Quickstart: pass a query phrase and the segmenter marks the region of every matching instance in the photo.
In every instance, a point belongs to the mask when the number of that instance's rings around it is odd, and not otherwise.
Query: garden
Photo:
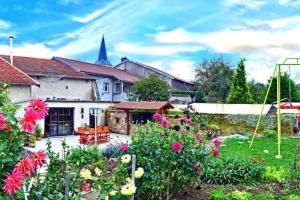
[[[152,200],[167,199],[222,199],[226,200],[235,199],[282,199],[293,200],[300,199],[300,156],[299,140],[286,137],[282,142],[282,159],[276,159],[276,134],[271,127],[260,127],[261,134],[255,141],[251,149],[249,146],[249,138],[246,133],[247,127],[243,130],[243,134],[234,134],[215,132],[215,130],[222,130],[220,120],[195,113],[181,112],[176,114],[170,119],[157,113],[153,117],[153,121],[149,121],[145,124],[136,126],[135,131],[131,138],[131,142],[111,145],[101,151],[94,145],[84,145],[73,148],[69,147],[62,139],[61,143],[63,151],[61,155],[52,150],[50,139],[47,143],[47,151],[28,152],[22,148],[27,138],[40,131],[37,125],[37,121],[47,116],[46,103],[38,99],[32,100],[25,109],[25,113],[20,119],[15,116],[19,107],[12,104],[8,96],[9,84],[3,83],[0,94],[0,165],[0,195],[1,199],[50,200],[68,199],[72,200],[87,199],[111,200],[134,199]],[[234,126],[243,126],[244,121],[227,117],[228,123]]]

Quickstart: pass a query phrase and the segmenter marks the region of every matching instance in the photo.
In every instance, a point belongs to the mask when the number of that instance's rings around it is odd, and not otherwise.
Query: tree
[[[148,101],[168,101],[171,95],[171,88],[167,82],[159,77],[159,76],[155,74],[151,74],[148,78],[145,78],[138,81],[133,85],[133,91],[131,96],[131,100]]]
[[[267,91],[266,85],[262,83],[256,82],[253,80],[248,83],[250,91],[251,95],[252,94],[254,102],[260,104],[261,104],[265,101],[264,100],[266,93],[266,89]]]
[[[282,74],[280,79],[281,85],[280,83],[281,91],[281,99],[287,98],[288,100],[289,98],[289,84],[290,84],[291,92],[291,101],[295,102],[300,101],[300,98],[298,89],[295,83],[292,79],[290,79],[288,74],[286,73]],[[275,77],[272,82],[272,83],[269,94],[267,99],[267,103],[272,103],[277,101],[277,77]],[[268,81],[268,88],[271,80],[271,77]],[[290,80],[290,83],[289,82]]]
[[[244,62],[245,64],[245,59],[243,58],[238,62],[238,66],[233,76],[232,83],[229,94],[227,100],[228,103],[235,103],[239,104],[244,103],[254,103],[254,101],[247,82],[246,77],[245,67]]]
[[[231,83],[231,79],[233,72],[233,70],[231,66],[228,62],[226,62],[221,58],[213,58],[209,60],[208,59],[204,59],[201,63],[197,64],[196,69],[196,74],[195,78],[196,80],[197,90],[199,90],[203,91],[204,95],[208,97],[208,99],[212,99],[212,101],[220,101],[224,102],[229,92],[230,87]]]
[[[205,103],[206,101],[205,102],[205,97],[202,91],[197,91],[195,94],[195,103]]]

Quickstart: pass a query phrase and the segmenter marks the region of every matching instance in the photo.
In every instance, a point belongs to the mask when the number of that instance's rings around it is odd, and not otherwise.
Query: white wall
[[[9,87],[9,96],[11,99],[13,103],[27,101],[29,101],[31,97],[31,86],[14,85],[11,85],[10,89]]]
[[[226,104],[206,103],[195,103],[191,105],[195,108],[197,112],[201,113],[214,114],[254,114],[259,115],[261,111],[262,107],[262,104]],[[300,113],[298,110],[293,110],[281,109],[282,113]],[[173,110],[179,110],[184,108],[188,105],[182,105],[174,104],[172,105],[176,108]],[[263,114],[266,114],[269,109],[271,105],[265,105],[264,109]],[[293,105],[300,105],[300,103],[293,103]]]

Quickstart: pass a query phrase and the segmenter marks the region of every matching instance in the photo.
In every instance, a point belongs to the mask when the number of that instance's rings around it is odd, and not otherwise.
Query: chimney
[[[10,64],[13,65],[13,42],[14,36],[12,35],[9,36],[10,48]]]

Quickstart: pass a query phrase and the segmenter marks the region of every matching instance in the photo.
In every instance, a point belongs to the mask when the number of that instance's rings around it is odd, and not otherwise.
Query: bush
[[[208,161],[209,154],[204,144],[194,139],[196,130],[187,130],[186,125],[182,125],[179,133],[175,129],[163,128],[161,124],[149,122],[143,126],[136,127],[135,133],[132,138],[132,143],[129,150],[131,154],[135,154],[137,157],[137,166],[145,168],[145,175],[142,182],[139,182],[137,186],[139,189],[137,195],[137,199],[166,199],[168,195],[184,190],[188,186],[193,186],[199,184],[200,178],[204,164]]]
[[[228,194],[226,199],[231,200],[252,200],[253,198],[252,194],[244,191],[240,191],[236,190],[237,191],[234,191]]]
[[[224,187],[219,187],[215,189],[210,192],[209,197],[210,200],[225,200],[226,198],[226,196],[225,192]]]
[[[271,138],[275,139],[277,136],[277,132],[274,130],[266,129],[268,130],[263,131],[263,136],[267,138]]]
[[[253,198],[256,200],[274,200],[275,198],[273,194],[271,193],[262,193],[257,195]]]
[[[270,180],[279,182],[283,182],[285,181],[287,176],[287,172],[282,168],[271,167],[267,166],[265,171],[263,175],[267,180]]]
[[[263,169],[262,165],[258,163],[253,163],[249,161],[245,161],[230,159],[225,159],[216,160],[209,162],[209,163],[204,170],[204,173],[202,177],[202,180],[207,183],[218,184],[233,184],[253,182],[260,181],[262,177]]]

